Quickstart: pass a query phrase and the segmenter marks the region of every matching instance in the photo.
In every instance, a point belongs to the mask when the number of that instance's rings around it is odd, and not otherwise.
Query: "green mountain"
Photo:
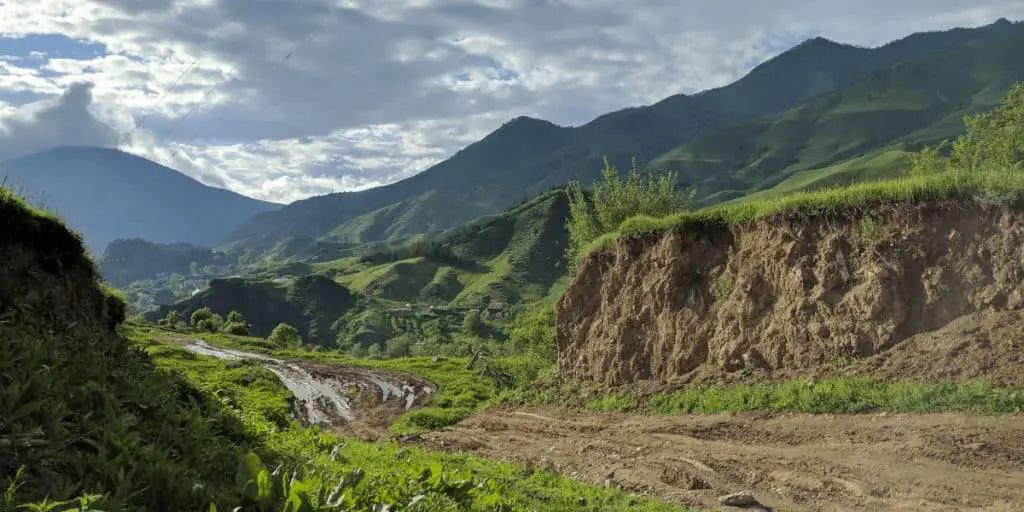
[[[675,95],[652,105],[611,112],[579,127],[561,127],[546,121],[525,117],[516,118],[448,159],[412,177],[390,185],[364,191],[326,195],[295,202],[278,211],[257,214],[233,233],[232,240],[238,246],[269,249],[294,237],[308,248],[327,243],[326,251],[344,249],[348,243],[398,240],[417,234],[455,227],[480,215],[492,213],[578,177],[587,180],[596,177],[605,156],[622,169],[634,156],[641,162],[649,162],[703,134],[760,117],[780,113],[818,96],[848,86],[879,70],[884,70],[902,62],[947,50],[997,41],[1017,33],[1021,25],[1002,20],[985,27],[916,34],[877,48],[860,48],[820,39],[810,40],[760,65],[734,84],[690,96]],[[927,88],[926,76],[918,84]]]
[[[568,215],[568,201],[562,189],[555,189],[496,215],[487,216],[455,229],[399,247],[382,247],[367,251],[363,256],[319,264],[314,266],[356,291],[388,301],[479,306],[494,302],[512,304],[539,299],[560,288],[565,274],[564,254],[567,243],[566,219]]]
[[[41,203],[67,220],[69,227],[81,232],[89,249],[98,255],[115,238],[140,238],[159,243],[181,242],[209,246],[221,243],[231,231],[254,214],[277,209],[279,205],[256,200],[222,189],[204,185],[179,172],[151,161],[113,149],[86,147],[61,147],[0,163],[0,180],[35,203]]]
[[[337,327],[332,324],[355,304],[355,297],[346,287],[322,276],[310,275],[286,282],[263,281],[235,278],[212,280],[208,288],[178,304],[163,306],[145,316],[149,321],[156,321],[166,316],[170,310],[176,310],[187,321],[196,310],[206,307],[225,318],[232,311],[239,311],[250,324],[254,336],[267,337],[278,323],[287,323],[297,328],[308,343],[330,346],[334,346]]]
[[[135,238],[133,239],[116,239],[108,244],[98,263],[103,279],[114,286],[123,287],[135,281],[149,279],[161,273],[175,273],[183,275],[190,275],[194,263],[197,268],[222,263],[223,255],[214,252],[209,248],[184,243],[166,244],[158,244]]]
[[[988,44],[959,47],[901,63],[873,73],[851,85],[820,96],[779,114],[759,118],[707,132],[649,162],[649,169],[669,169],[679,172],[681,180],[696,185],[707,203],[777,186],[800,173],[802,188],[812,186],[816,180],[807,179],[816,169],[824,180],[819,186],[843,180],[864,179],[873,167],[886,169],[871,176],[902,172],[900,152],[954,136],[962,130],[961,118],[966,114],[988,109],[997,104],[1015,82],[1024,80],[1024,30],[1014,35]],[[871,165],[854,165],[853,160],[870,161]]]

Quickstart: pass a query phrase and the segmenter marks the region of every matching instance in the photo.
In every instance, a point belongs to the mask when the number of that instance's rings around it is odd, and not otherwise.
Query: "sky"
[[[282,204],[314,195],[381,186],[423,171],[520,114],[545,119],[564,126],[579,125],[609,111],[728,84],[760,63],[810,37],[820,36],[846,43],[873,47],[918,31],[986,25],[1000,18],[1024,19],[1024,0],[773,0],[321,0],[0,0],[0,161],[61,145],[116,147],[175,168],[204,183]]]

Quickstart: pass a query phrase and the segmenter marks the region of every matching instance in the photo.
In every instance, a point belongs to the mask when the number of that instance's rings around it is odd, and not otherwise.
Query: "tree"
[[[302,342],[301,334],[296,328],[286,323],[279,323],[273,330],[267,340],[282,348],[298,348]]]
[[[481,337],[485,334],[484,329],[485,326],[478,310],[470,310],[464,317],[462,327],[465,334],[475,337]]]
[[[193,276],[197,276],[199,273],[199,267],[197,262],[193,260],[190,264],[190,275]]]
[[[220,331],[223,324],[223,318],[219,315],[215,313],[208,307],[203,307],[193,312],[190,318],[192,328],[200,332],[216,332]]]
[[[658,176],[641,174],[634,160],[625,180],[619,177],[618,171],[605,158],[602,179],[595,181],[592,194],[588,197],[579,181],[571,181],[566,190],[569,201],[570,215],[566,225],[569,233],[569,245],[566,255],[572,269],[587,245],[602,235],[616,231],[625,220],[634,216],[664,217],[671,214],[692,209],[695,204],[695,191],[676,188],[677,173],[671,172]]]
[[[1020,171],[1024,156],[1024,82],[1016,84],[998,106],[989,111],[963,117],[966,130],[951,145],[947,139],[935,147],[924,148],[917,154],[911,156],[911,175],[928,175],[947,171],[974,172],[989,170]],[[942,158],[942,152],[949,145],[949,158]]]
[[[185,326],[184,321],[180,313],[176,310],[171,309],[164,318],[158,321],[158,325],[173,330],[184,330]]]
[[[388,357],[393,358],[407,357],[410,353],[412,347],[415,342],[414,336],[408,333],[403,333],[388,340],[385,345],[385,351]]]
[[[237,311],[231,311],[227,317],[226,322],[222,328],[223,332],[235,335],[246,336],[250,335],[251,327],[245,320],[243,316]]]

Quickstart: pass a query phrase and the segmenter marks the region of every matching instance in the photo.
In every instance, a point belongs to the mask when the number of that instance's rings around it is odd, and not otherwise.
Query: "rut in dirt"
[[[436,386],[428,381],[400,373],[362,367],[323,364],[310,361],[288,360],[251,352],[214,346],[202,340],[176,339],[176,343],[193,352],[226,360],[256,360],[276,375],[294,395],[293,412],[305,426],[315,425],[366,438],[376,438],[384,435],[388,426],[404,412],[426,404],[436,391]]]

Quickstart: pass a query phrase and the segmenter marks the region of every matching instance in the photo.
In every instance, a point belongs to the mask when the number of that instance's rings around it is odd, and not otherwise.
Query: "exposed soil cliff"
[[[1021,362],[1021,341],[1014,341],[1014,329],[984,318],[1024,307],[1024,212],[971,199],[890,204],[826,215],[791,214],[772,217],[746,225],[681,227],[659,234],[622,237],[613,246],[589,255],[556,308],[558,368],[562,376],[615,384],[644,380],[685,382],[697,378],[751,372],[776,375],[814,370],[846,360],[869,371],[874,368],[901,369],[903,378],[987,379],[998,385],[1024,386],[1024,372],[1003,370]],[[917,344],[927,340],[933,365],[900,345],[911,339]],[[1008,334],[1000,338],[977,335],[979,331]]]
[[[86,254],[81,239],[56,218],[30,208],[5,190],[0,188],[0,315],[10,312],[18,312],[20,321],[38,323],[56,331],[76,327],[99,331],[112,330],[124,319],[125,309],[123,301],[104,292],[98,284],[98,275],[93,263]]]

